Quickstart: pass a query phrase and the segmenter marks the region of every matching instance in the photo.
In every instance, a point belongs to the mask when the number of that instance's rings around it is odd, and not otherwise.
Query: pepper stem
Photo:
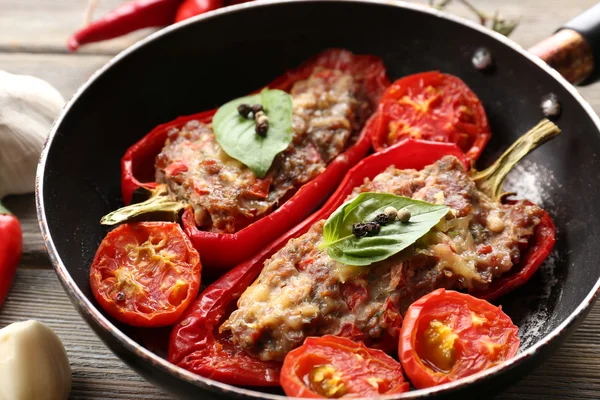
[[[509,194],[502,192],[503,184],[507,175],[510,171],[521,159],[547,141],[555,137],[560,133],[560,129],[555,124],[545,118],[534,127],[514,142],[496,161],[493,165],[482,171],[473,171],[470,176],[475,182],[480,190],[496,201],[500,201]]]
[[[0,201],[0,215],[12,215],[12,214],[2,203],[0,199]]]
[[[168,194],[167,187],[163,184],[154,189],[151,196],[148,200],[121,208],[106,215],[101,219],[100,223],[104,225],[114,225],[126,222],[145,220],[178,221],[180,211],[186,207],[185,203],[172,200]]]

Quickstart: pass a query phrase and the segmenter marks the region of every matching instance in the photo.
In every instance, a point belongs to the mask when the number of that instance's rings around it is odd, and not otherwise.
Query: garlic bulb
[[[41,79],[30,76],[11,74],[0,70],[0,199],[9,194],[20,194],[32,192],[34,188],[36,170],[41,151],[53,121],[57,117],[65,103],[60,93],[49,84]]]
[[[63,400],[67,399],[71,390],[72,377],[68,358],[65,350],[59,338],[49,327],[35,320],[23,321],[25,322],[14,323],[0,330],[0,400]]]

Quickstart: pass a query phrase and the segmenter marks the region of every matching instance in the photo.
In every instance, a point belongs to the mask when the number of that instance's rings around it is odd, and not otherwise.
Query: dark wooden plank
[[[541,2],[534,0],[470,0],[471,4],[487,14],[492,16],[497,10],[504,18],[517,19],[521,22],[510,38],[525,48],[530,47],[545,37],[550,35],[563,24],[595,4],[596,0],[576,0],[572,1],[552,0]],[[455,0],[445,9],[450,13],[476,21],[476,16],[457,0]],[[419,0],[414,3],[428,4],[430,0]],[[434,0],[438,3],[442,0]]]
[[[58,19],[64,22],[58,26],[62,28],[84,8],[83,4],[67,0],[58,0],[50,3],[39,0],[4,0],[0,5],[0,50],[4,40],[21,43],[13,49],[23,49],[28,47],[28,43],[46,43],[42,40],[50,40],[55,33],[45,35],[35,34],[36,29],[55,32],[57,28],[52,28]],[[13,73],[34,75],[46,80],[56,87],[66,99],[70,98],[77,88],[89,78],[91,74],[109,60],[111,56],[99,55],[87,55],[71,56],[52,54],[0,53],[0,69]],[[548,2],[542,13],[533,1],[506,1],[501,6],[501,11],[508,17],[523,15],[521,24],[512,37],[526,47],[534,43],[549,33],[564,20],[569,19],[595,2],[588,0],[579,0],[566,6],[560,1]],[[7,204],[22,220],[25,238],[24,266],[49,266],[38,227],[33,196],[18,196],[7,199]],[[579,89],[596,110],[600,112],[600,91],[596,90],[597,86],[594,85]],[[497,2],[488,0],[477,2],[480,8],[487,11],[493,11],[499,6]],[[472,15],[463,7],[456,2],[448,10],[472,19]],[[119,1],[101,1],[97,15],[115,5]],[[130,42],[110,42],[111,49],[118,51]],[[13,21],[36,21],[25,24]],[[56,42],[53,46],[49,49],[56,52]],[[16,34],[20,39],[9,39]],[[10,24],[4,22],[10,18]],[[54,18],[47,18],[50,13]],[[20,27],[27,27],[26,32]],[[100,51],[94,48],[89,51]],[[43,14],[46,18],[38,18]],[[11,25],[16,29],[10,30]]]
[[[0,328],[17,321],[36,319],[50,326],[60,337],[67,350],[73,371],[73,382],[72,399],[168,399],[168,396],[139,377],[108,350],[76,312],[59,283],[53,271],[22,269],[18,271],[15,283],[5,304],[0,311]],[[550,360],[495,399],[499,400],[593,399],[597,400],[600,386],[600,345],[597,332],[600,325],[600,303],[591,312],[583,324],[559,351]]]
[[[81,84],[85,82],[94,72],[109,60],[110,56],[94,55],[81,56],[49,55],[18,53],[0,53],[0,69],[16,74],[34,75],[47,81],[57,88],[65,99],[69,99]],[[34,196],[29,195],[7,197],[4,204],[18,216],[21,222],[24,234],[24,251],[21,264],[26,267],[49,267],[50,264],[45,251],[37,220]],[[4,3],[0,1],[0,22],[2,18],[2,10]]]
[[[103,51],[109,54],[115,54],[136,40],[115,40],[89,48],[87,52],[97,55],[71,55],[27,54],[18,52],[36,51],[36,46],[47,46],[40,51],[62,52],[63,40],[70,33],[64,29],[70,25],[77,25],[85,7],[85,1],[61,0],[46,1],[42,0],[3,0],[0,4],[0,69],[15,73],[35,75],[50,82],[68,99],[75,91],[92,73],[106,62],[111,57],[97,54]],[[545,1],[542,9],[535,0],[511,0],[500,3],[494,0],[482,0],[474,2],[482,9],[491,12],[499,8],[506,17],[520,17],[521,23],[510,37],[525,48],[527,48],[549,35],[561,24],[594,4],[595,0],[579,0],[567,2],[560,0]],[[580,90],[596,110],[600,110],[600,93],[591,85]],[[447,9],[456,14],[473,19],[473,15],[456,1]],[[120,3],[121,0],[100,0],[97,15]],[[428,0],[420,0],[415,3],[427,4]],[[136,39],[145,35],[147,32],[136,36]],[[1,53],[9,49],[10,53]]]
[[[23,53],[0,53],[0,69],[13,73],[26,74],[37,76],[49,82],[57,88],[67,100],[92,74],[109,60],[109,56],[98,55],[77,56],[29,54]],[[36,266],[48,267],[49,263],[44,248],[38,225],[33,195],[8,197],[5,204],[20,218],[23,226],[25,251],[23,257],[23,266],[28,267]],[[597,89],[599,85],[591,85],[579,89],[598,113],[600,110],[600,93]]]
[[[73,376],[73,386],[71,399],[165,399],[169,397],[141,378],[111,353],[76,312],[58,281],[53,270],[26,270],[22,269],[17,272],[16,280],[8,298],[0,312],[0,328],[13,322],[34,319],[43,322],[53,329],[61,339],[66,348],[71,364]]]
[[[43,321],[55,329],[65,344],[72,363],[74,378],[72,398],[79,399],[117,398],[122,399],[155,399],[168,397],[132,372],[105,347],[75,312],[52,271],[45,270],[22,269],[18,272],[14,288],[0,314],[0,327],[12,322],[33,318]],[[76,56],[55,55],[42,53],[64,53],[66,37],[80,25],[86,2],[69,0],[1,0],[0,5],[0,68],[10,72],[32,74],[48,80],[67,98],[99,67],[108,60],[108,56],[84,54],[114,54],[146,34],[146,32],[88,47]],[[545,364],[497,398],[510,400],[573,399],[598,399],[600,391],[600,306],[598,304],[570,340]],[[472,0],[476,5],[486,11],[500,10],[508,17],[521,16],[521,25],[511,37],[526,48],[553,32],[559,25],[596,2],[589,0],[548,0],[542,4],[533,0],[511,0],[500,2],[493,0]],[[35,213],[33,195],[10,197],[7,203],[22,220],[25,237],[24,267],[35,268],[49,265],[44,252]],[[600,93],[596,84],[580,90],[595,109],[600,112]],[[100,15],[122,1],[120,0],[101,0],[96,15]],[[473,18],[464,8],[455,3],[449,11]]]
[[[1,0],[0,5],[0,51],[21,52],[66,52],[66,41],[70,34],[82,26],[87,0]],[[515,18],[521,17],[521,24],[513,36],[514,40],[526,47],[530,46],[543,37],[550,34],[563,23],[595,3],[595,0],[578,0],[574,1],[548,0],[541,3],[534,0],[505,0],[501,2],[494,0],[471,0],[477,7],[490,13],[499,9],[504,16]],[[125,37],[81,48],[81,53],[108,54],[115,54],[154,30],[144,30]],[[94,16],[100,17],[117,5],[123,3],[123,0],[99,0]],[[473,15],[456,1],[447,10],[474,20]],[[414,3],[428,4],[428,0],[419,0]]]
[[[0,69],[15,74],[32,75],[47,81],[57,89],[67,101],[74,94],[78,87],[82,85],[94,72],[105,64],[112,57],[103,55],[79,55],[39,54],[17,53],[2,53],[0,50]],[[2,12],[0,9],[0,16]]]

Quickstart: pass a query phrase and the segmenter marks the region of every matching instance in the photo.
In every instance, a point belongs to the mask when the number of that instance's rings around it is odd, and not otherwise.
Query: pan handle
[[[600,2],[564,25],[552,36],[533,46],[529,50],[555,69],[570,82],[576,84],[588,84],[600,78]]]

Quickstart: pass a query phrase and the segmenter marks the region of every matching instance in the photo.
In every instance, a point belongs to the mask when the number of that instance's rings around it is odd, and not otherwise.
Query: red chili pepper
[[[219,333],[219,328],[236,306],[237,300],[245,290],[258,277],[266,260],[293,238],[298,237],[308,231],[313,224],[326,218],[342,204],[355,187],[361,185],[366,177],[371,179],[393,164],[400,169],[421,169],[447,155],[453,155],[462,161],[467,169],[470,165],[470,161],[456,144],[408,139],[371,156],[363,160],[350,170],[336,191],[323,207],[250,259],[227,273],[208,287],[185,313],[180,323],[175,326],[170,337],[168,360],[175,364],[200,375],[227,383],[245,386],[258,386],[277,385],[279,377],[279,363],[261,361],[233,345],[230,338]],[[530,240],[529,248],[518,268],[499,280],[499,286],[483,298],[492,299],[521,283],[540,266],[554,242],[554,234],[552,222],[547,214],[543,212],[540,226]],[[388,336],[379,343],[373,343],[373,347],[388,348]],[[376,128],[372,119],[365,130],[369,132]],[[352,326],[347,330],[352,337]]]
[[[21,226],[17,218],[13,215],[0,203],[0,308],[8,294],[16,272],[17,267],[20,261],[22,250],[22,235]]]
[[[325,171],[303,186],[284,204],[268,215],[235,233],[227,234],[202,231],[197,228],[191,209],[185,211],[182,218],[184,229],[195,247],[201,254],[204,271],[210,274],[224,272],[252,256],[289,229],[300,222],[319,206],[328,195],[333,192],[348,170],[367,154],[370,144],[364,129],[355,144],[331,161]],[[323,67],[351,72],[362,83],[373,107],[389,83],[381,59],[373,56],[357,56],[345,50],[331,49],[322,53],[298,68],[288,72],[271,83],[268,87],[289,91],[295,82],[309,77],[315,68]],[[154,179],[154,160],[161,151],[170,129],[183,126],[187,121],[195,119],[209,123],[216,109],[191,116],[183,117],[157,127],[128,150],[122,160],[122,191],[125,204],[129,204],[135,190],[142,186],[152,190],[157,185],[153,182],[143,183],[143,179],[150,180]]]
[[[220,8],[224,6],[224,0],[185,0],[179,7],[176,14],[174,22],[179,22],[197,15],[201,14]]]
[[[161,27],[169,25],[174,22],[176,13],[183,0],[136,0],[124,4],[113,10],[103,17],[74,33],[68,40],[67,46],[70,51],[76,51],[79,46],[84,44],[106,40],[118,37],[140,29],[154,27]]]

